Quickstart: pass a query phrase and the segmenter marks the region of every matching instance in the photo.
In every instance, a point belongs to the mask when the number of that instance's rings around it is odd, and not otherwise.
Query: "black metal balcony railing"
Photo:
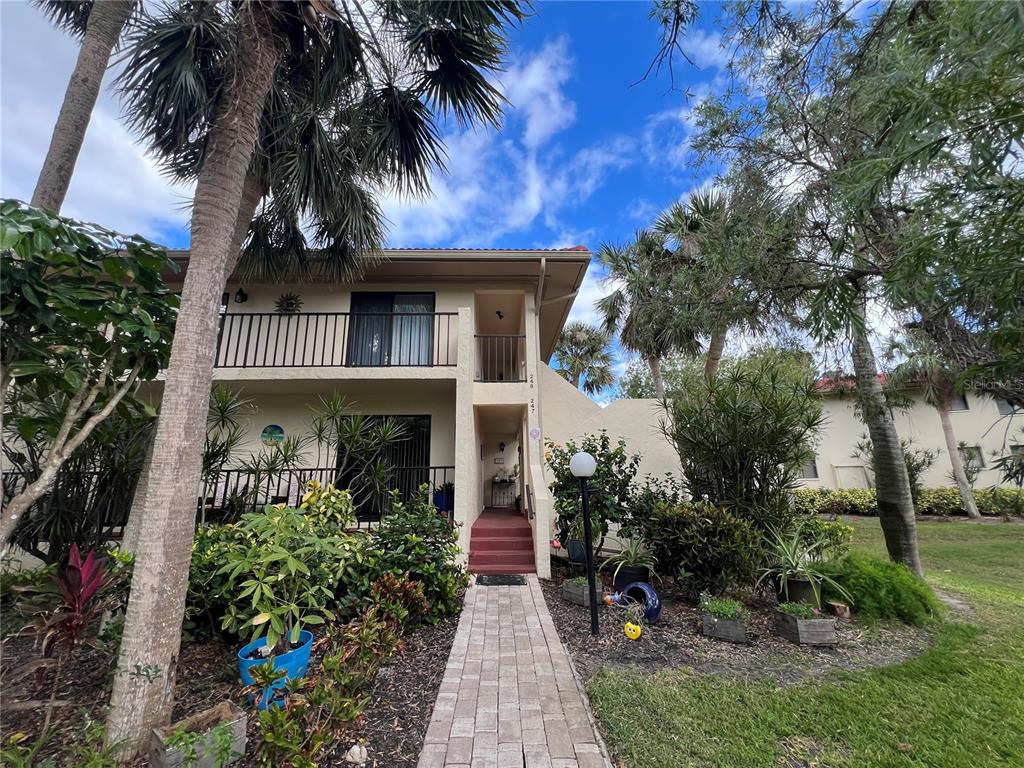
[[[285,503],[296,507],[300,502],[307,482],[315,479],[325,484],[337,482],[337,470],[334,466],[315,468],[299,468],[271,474],[262,473],[258,475],[248,470],[229,469],[222,471],[216,481],[207,484],[198,500],[197,510],[200,521],[231,519],[242,513],[256,511],[269,504]],[[393,469],[388,484],[388,492],[397,489],[400,501],[408,502],[424,483],[433,491],[454,480],[454,466],[425,466],[421,467],[398,467]],[[390,500],[386,499],[380,504],[364,504],[357,509],[358,524],[368,527],[374,522],[378,522],[389,512]],[[453,510],[443,499],[438,510],[450,518]],[[452,500],[450,494],[444,499]]]
[[[221,315],[215,366],[225,368],[268,367],[379,367],[452,366],[457,365],[457,313],[377,313],[305,312],[292,314],[271,312],[228,314]]]
[[[476,342],[476,381],[485,382],[526,382],[526,354],[525,335],[507,335],[479,334],[475,336]]]

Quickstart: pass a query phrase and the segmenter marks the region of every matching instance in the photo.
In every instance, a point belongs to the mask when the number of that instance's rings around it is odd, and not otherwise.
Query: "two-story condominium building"
[[[243,418],[243,441],[236,453],[242,456],[271,453],[290,436],[310,435],[312,418],[322,399],[338,392],[348,400],[353,413],[395,418],[409,435],[391,452],[392,485],[405,495],[424,483],[438,490],[437,505],[451,508],[471,568],[479,572],[548,571],[552,503],[543,476],[542,379],[555,387],[570,387],[545,367],[591,260],[590,251],[579,246],[562,250],[390,250],[354,284],[312,279],[291,285],[228,281],[224,296],[214,377],[251,400],[254,409]],[[285,471],[276,470],[255,476],[230,462],[211,488],[200,489],[200,507],[213,511],[229,503],[241,484],[258,485],[260,503],[295,500],[305,479],[313,478],[344,484],[334,457],[306,443]],[[188,266],[188,252],[173,254],[183,269],[168,279],[180,285]],[[161,384],[154,382],[149,395],[157,401]]]

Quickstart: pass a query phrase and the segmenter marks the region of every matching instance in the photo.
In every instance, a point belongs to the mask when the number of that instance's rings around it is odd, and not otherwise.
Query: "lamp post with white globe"
[[[599,631],[599,623],[595,569],[594,568],[593,538],[589,508],[589,500],[587,480],[594,475],[597,465],[596,459],[590,454],[586,452],[579,452],[570,457],[569,468],[573,476],[579,478],[582,501],[583,529],[591,618],[591,630],[593,635],[597,635]]]

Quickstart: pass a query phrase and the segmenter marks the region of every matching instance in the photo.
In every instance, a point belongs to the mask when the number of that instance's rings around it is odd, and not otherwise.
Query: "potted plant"
[[[712,598],[707,591],[700,594],[700,607],[702,615],[702,633],[706,636],[737,643],[746,643],[748,640],[746,632],[746,612],[738,601],[720,598]]]
[[[837,639],[834,619],[823,614],[819,608],[802,603],[782,602],[775,611],[776,623],[776,630],[778,634],[794,643],[802,645],[833,646],[837,644]]]
[[[449,513],[454,510],[454,482],[448,481],[439,486],[435,487],[433,494],[433,505],[438,511]]]
[[[566,549],[569,561],[573,563],[586,563],[586,550],[585,546],[582,515],[571,521],[568,527],[568,537],[563,543]]]
[[[339,532],[344,525],[328,514],[328,504],[313,504],[305,511],[281,505],[267,506],[263,512],[244,515],[239,527],[242,534],[226,552],[226,563],[218,573],[228,574],[225,592],[231,600],[221,628],[240,633],[251,632],[252,640],[238,651],[237,658],[241,680],[248,685],[254,684],[251,668],[269,661],[285,674],[265,689],[259,705],[264,709],[288,680],[305,676],[314,635],[303,627],[319,625],[336,617],[327,606],[332,603],[340,569],[336,567],[348,544]]]
[[[643,547],[640,541],[633,539],[623,540],[623,548],[617,553],[607,558],[602,565],[602,569],[614,566],[613,577],[613,586],[618,592],[633,582],[650,582],[650,573],[656,562],[654,555]]]
[[[802,522],[789,535],[783,535],[774,529],[769,529],[768,563],[757,583],[769,580],[774,584],[780,602],[800,602],[817,608],[821,608],[821,584],[826,583],[846,600],[852,602],[848,592],[820,568],[820,550],[827,542],[819,536],[804,534]]]
[[[586,576],[579,576],[563,581],[562,586],[562,596],[564,600],[571,603],[587,607],[590,605],[589,594],[589,584]]]
[[[216,706],[198,713],[172,726],[154,729],[149,755],[150,763],[155,768],[219,768],[235,761],[245,753],[247,715],[231,701],[224,701]]]

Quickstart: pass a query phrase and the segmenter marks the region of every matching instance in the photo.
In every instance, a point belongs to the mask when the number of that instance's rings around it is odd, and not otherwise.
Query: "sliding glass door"
[[[357,367],[378,366],[428,366],[433,364],[433,345],[435,296],[431,293],[406,293],[354,292],[352,296],[348,341],[348,365]]]

